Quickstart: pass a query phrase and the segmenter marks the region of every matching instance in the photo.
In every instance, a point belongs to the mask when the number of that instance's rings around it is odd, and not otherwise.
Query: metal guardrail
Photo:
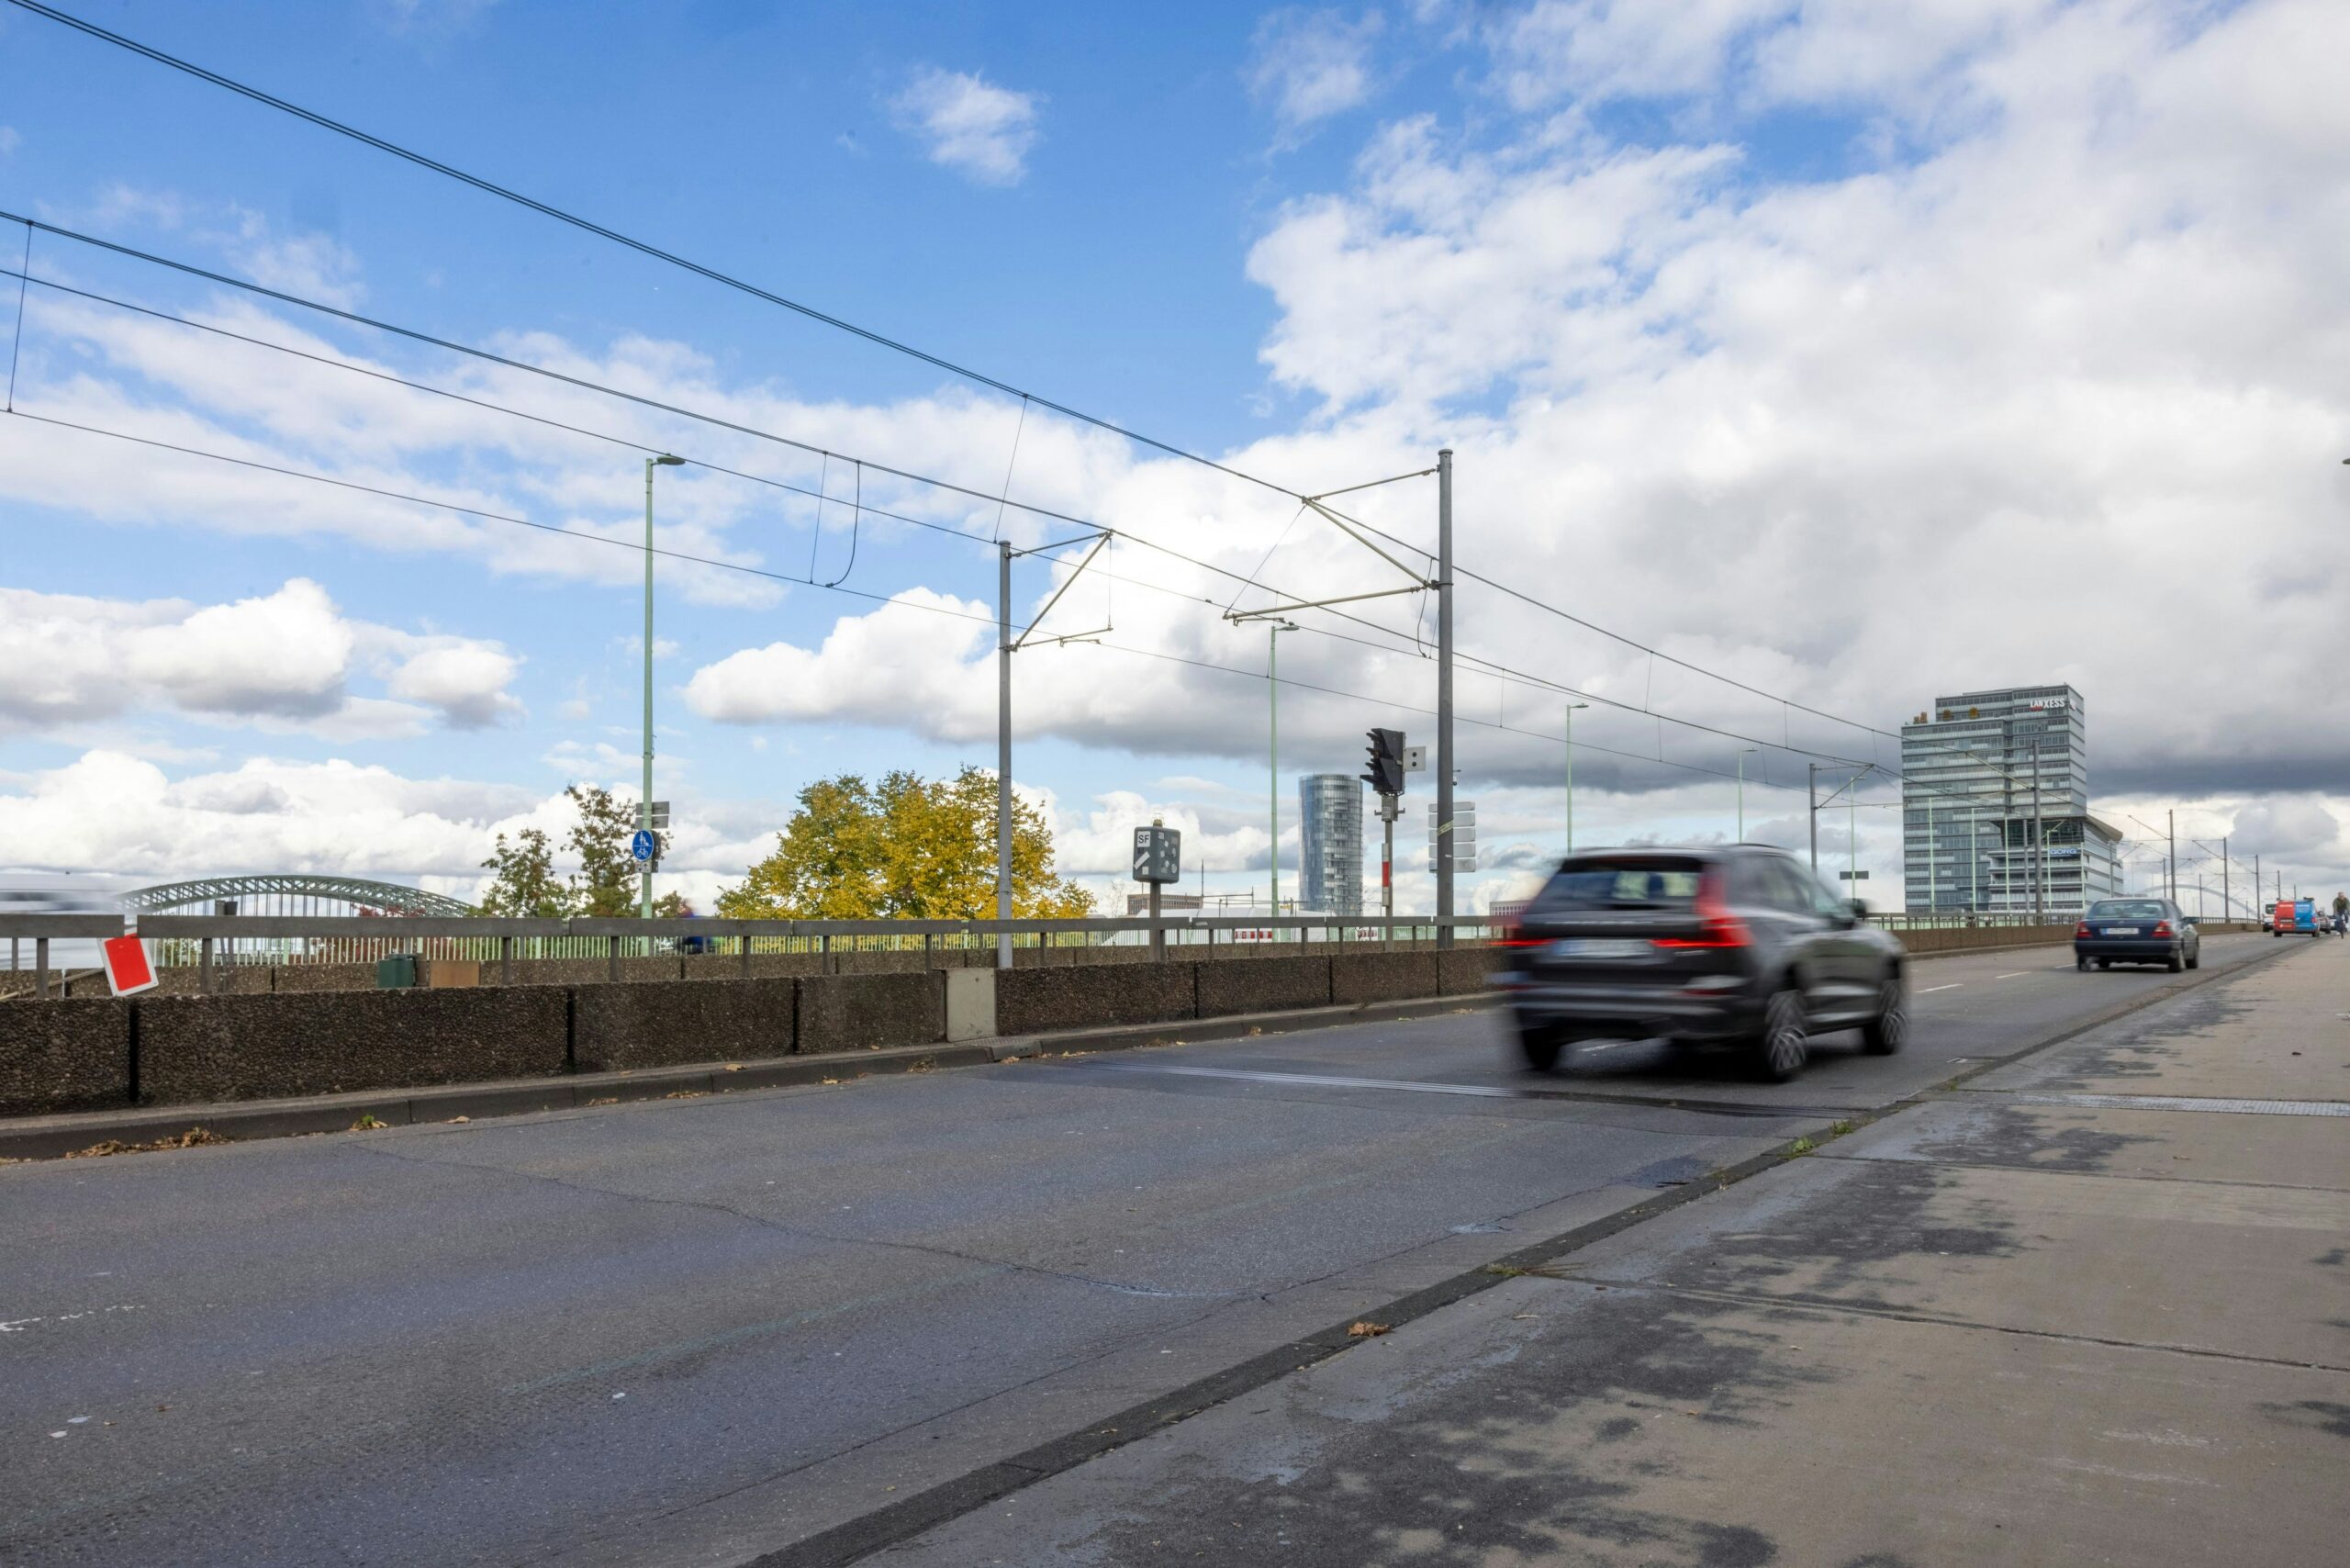
[[[1435,941],[1447,933],[1473,939],[1502,924],[1491,916],[1342,917],[1316,914],[1251,917],[1180,913],[1161,917],[1001,920],[822,920],[583,918],[564,920],[471,916],[138,915],[38,913],[0,915],[0,939],[7,940],[9,969],[22,973],[20,944],[32,938],[37,996],[49,996],[50,939],[90,940],[135,932],[153,944],[157,969],[196,967],[202,991],[213,991],[215,968],[370,962],[397,955],[498,963],[509,978],[517,958],[601,958],[616,979],[622,956],[661,956],[727,944],[747,964],[755,952],[832,954],[837,941],[856,948],[932,952],[941,946],[990,946],[1003,935],[1033,946],[1100,946],[1121,935],[1143,935],[1154,949],[1240,941],[1314,940]]]

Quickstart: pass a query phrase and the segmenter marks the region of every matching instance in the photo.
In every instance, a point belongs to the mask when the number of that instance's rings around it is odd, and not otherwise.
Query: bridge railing
[[[1318,914],[1251,917],[1177,913],[1162,917],[985,920],[860,920],[591,918],[544,920],[474,916],[105,915],[0,914],[0,939],[11,971],[34,970],[35,994],[47,995],[55,942],[95,952],[95,939],[134,932],[148,941],[157,969],[198,969],[204,991],[215,989],[215,970],[235,967],[365,964],[397,956],[500,964],[547,958],[600,959],[615,967],[623,958],[708,953],[739,956],[887,951],[935,953],[946,949],[992,949],[1001,935],[1021,947],[1141,946],[1211,948],[1338,942],[1433,946],[1446,931],[1464,943],[1486,939],[1501,927],[1491,916],[1344,917]],[[85,952],[73,966],[84,969],[96,961]]]

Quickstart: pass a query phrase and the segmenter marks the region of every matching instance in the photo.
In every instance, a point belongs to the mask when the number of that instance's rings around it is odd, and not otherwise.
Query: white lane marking
[[[1952,989],[1959,989],[1964,982],[1952,982],[1943,985],[1923,989],[1919,994],[1926,994]]]
[[[1998,980],[2010,978],[2019,978],[2036,971],[2015,971],[1995,976]]]

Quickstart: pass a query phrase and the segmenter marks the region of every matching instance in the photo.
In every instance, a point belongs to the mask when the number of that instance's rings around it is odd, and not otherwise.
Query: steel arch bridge
[[[293,874],[259,874],[188,880],[138,889],[121,895],[122,907],[132,913],[210,912],[217,901],[236,900],[241,913],[293,915],[340,913],[364,911],[397,916],[464,916],[477,913],[461,901],[410,886],[352,878]]]

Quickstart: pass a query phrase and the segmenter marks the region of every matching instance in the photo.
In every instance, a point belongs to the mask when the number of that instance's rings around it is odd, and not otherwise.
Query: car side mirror
[[[1870,912],[1868,903],[1863,899],[1855,898],[1851,900],[1848,906],[1850,916],[1855,924],[1866,919]]]

